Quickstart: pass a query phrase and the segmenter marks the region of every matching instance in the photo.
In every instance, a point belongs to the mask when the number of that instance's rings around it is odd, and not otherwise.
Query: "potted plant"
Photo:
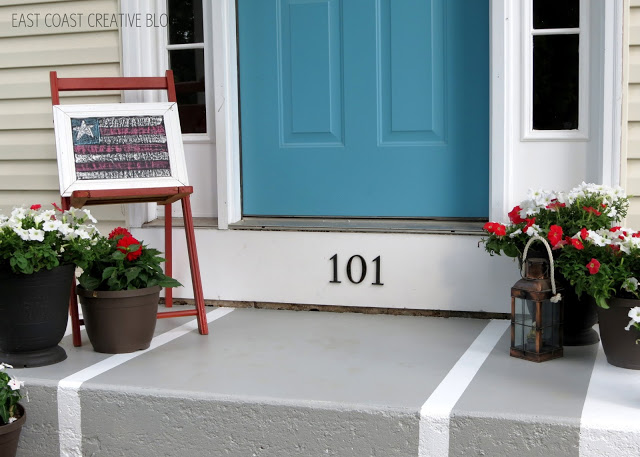
[[[637,278],[640,277],[640,232],[616,226],[609,229],[591,230],[583,230],[573,235],[563,247],[556,264],[563,275],[574,286],[577,293],[589,295],[597,305],[602,344],[609,363],[616,366],[633,369],[640,369],[640,347],[637,343],[640,337],[640,304]]]
[[[590,230],[608,229],[626,216],[629,202],[622,188],[583,183],[566,193],[542,190],[529,192],[528,199],[516,206],[508,213],[509,223],[491,222],[485,224],[484,229],[488,236],[484,240],[485,248],[491,256],[504,254],[521,260],[524,247],[529,239],[536,234],[548,240],[554,248],[554,260],[565,254],[561,247],[567,243],[566,235],[572,235],[583,229]],[[582,303],[560,271],[558,281],[563,288],[565,316],[564,329],[564,344],[568,346],[590,344],[598,342],[598,335],[591,327],[598,321],[595,306],[591,303]],[[547,253],[539,253],[545,258]]]
[[[96,352],[113,353],[125,353],[148,348],[152,339],[157,319],[157,309],[161,287],[177,287],[181,285],[178,281],[165,275],[160,265],[164,260],[158,250],[147,247],[133,237],[128,230],[118,227],[111,232],[107,238],[100,237],[94,247],[95,255],[78,278],[79,284],[77,290],[82,308],[86,331]]]
[[[18,402],[23,398],[20,391],[23,382],[11,377],[4,369],[14,367],[4,363],[0,363],[0,455],[4,457],[12,457],[16,455],[20,433],[23,426],[26,420],[26,414],[24,408]]]
[[[94,254],[93,247],[99,236],[94,219],[88,210],[71,209],[64,212],[54,204],[51,209],[44,209],[39,205],[34,205],[29,208],[14,208],[10,216],[0,215],[0,315],[0,358],[16,367],[33,367],[56,363],[66,358],[66,353],[58,344],[63,336],[67,325],[69,299],[75,268],[86,264]]]

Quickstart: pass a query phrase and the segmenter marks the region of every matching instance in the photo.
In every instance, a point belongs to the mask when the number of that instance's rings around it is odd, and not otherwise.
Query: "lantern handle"
[[[542,242],[545,246],[549,257],[550,267],[550,275],[552,290],[553,295],[550,300],[551,302],[556,303],[562,299],[561,294],[557,293],[554,274],[554,262],[553,257],[550,246],[547,241],[543,238],[536,234],[529,239],[529,240],[525,246],[523,254],[523,258],[521,270],[521,275],[524,275],[525,263],[530,245],[533,241],[538,240]]]

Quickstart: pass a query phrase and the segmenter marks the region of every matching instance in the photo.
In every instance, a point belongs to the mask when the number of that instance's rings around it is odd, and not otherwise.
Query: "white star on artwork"
[[[80,126],[77,126],[72,129],[76,131],[77,131],[77,135],[76,139],[80,139],[81,138],[85,135],[90,135],[88,136],[94,137],[93,133],[91,129],[94,126],[91,124],[87,125],[84,120],[83,120]]]

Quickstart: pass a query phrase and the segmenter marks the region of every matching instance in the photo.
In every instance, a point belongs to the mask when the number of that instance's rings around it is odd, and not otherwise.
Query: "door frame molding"
[[[513,82],[521,67],[521,51],[519,45],[522,31],[520,22],[513,19],[513,2],[509,0],[490,0],[490,117],[489,220],[503,220],[514,202],[512,193],[513,183],[512,157],[518,151],[520,123],[512,121],[520,118],[519,106],[520,94],[515,92]],[[213,0],[211,21],[213,33],[215,117],[217,161],[218,229],[226,229],[232,224],[242,219],[239,104],[236,15],[236,0]],[[597,176],[604,185],[620,185],[622,117],[622,52],[623,40],[622,29],[624,0],[605,2],[605,13],[603,22],[605,42],[604,63],[601,74],[596,76],[602,85],[602,99],[591,104],[592,109],[600,104],[603,108],[600,122],[602,137],[597,167]]]

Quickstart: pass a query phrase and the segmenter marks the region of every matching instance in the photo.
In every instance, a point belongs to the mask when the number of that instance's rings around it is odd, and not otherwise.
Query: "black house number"
[[[354,255],[347,260],[346,269],[346,274],[349,281],[354,284],[359,284],[363,282],[367,275],[367,264],[364,258],[360,255]],[[371,263],[375,265],[375,280],[372,285],[380,286],[384,285],[381,281],[381,257],[377,256]],[[342,283],[339,279],[338,264],[338,254],[336,254],[330,258],[333,268],[333,277],[330,283]],[[360,265],[360,272],[359,276],[354,278],[352,271],[353,262]]]

